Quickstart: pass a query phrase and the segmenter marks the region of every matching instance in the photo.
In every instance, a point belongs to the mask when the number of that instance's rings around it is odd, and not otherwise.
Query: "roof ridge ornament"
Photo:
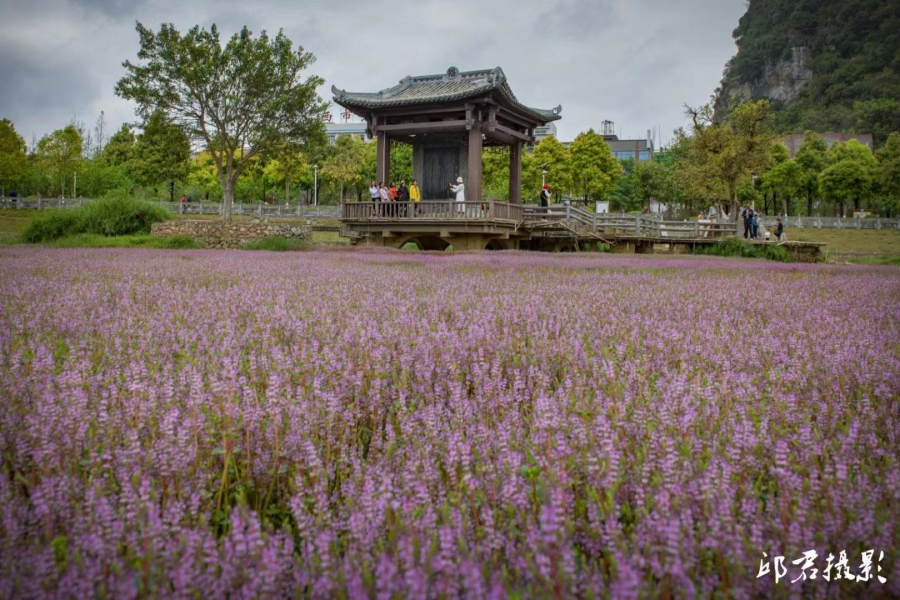
[[[459,78],[460,72],[458,68],[454,66],[452,66],[447,69],[446,74],[446,78],[454,80]]]

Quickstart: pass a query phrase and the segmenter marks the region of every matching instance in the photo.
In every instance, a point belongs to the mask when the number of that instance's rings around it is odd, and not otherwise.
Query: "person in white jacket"
[[[463,178],[461,177],[457,177],[457,185],[450,184],[450,191],[456,194],[457,210],[458,213],[465,213],[465,196]]]

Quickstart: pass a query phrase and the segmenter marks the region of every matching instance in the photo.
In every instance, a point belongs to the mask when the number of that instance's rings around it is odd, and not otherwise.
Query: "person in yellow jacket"
[[[410,201],[417,203],[421,201],[421,194],[416,180],[414,179],[411,184],[409,188],[409,195]],[[420,207],[416,206],[414,210],[414,214],[419,214]]]

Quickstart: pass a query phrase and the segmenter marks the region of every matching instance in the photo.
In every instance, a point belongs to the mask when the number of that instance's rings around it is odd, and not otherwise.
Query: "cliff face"
[[[870,113],[890,114],[894,102],[900,110],[900,3],[880,0],[749,0],[747,11],[732,34],[739,51],[726,66],[720,88],[716,90],[714,105],[717,118],[723,117],[744,101],[764,98],[772,101],[777,129],[784,132],[808,129],[848,131],[867,129],[874,134],[884,123],[865,122]]]
[[[743,102],[754,99],[765,98],[775,102],[788,103],[797,99],[812,77],[811,61],[812,57],[811,49],[807,46],[795,46],[790,48],[790,57],[774,62],[768,59],[764,64],[761,75],[752,81],[743,81],[736,79],[724,82],[722,88],[716,98],[716,113],[726,113]]]

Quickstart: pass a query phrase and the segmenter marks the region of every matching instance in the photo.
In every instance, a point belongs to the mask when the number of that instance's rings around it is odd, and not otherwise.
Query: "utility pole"
[[[315,164],[314,167],[314,205],[317,206],[317,174],[318,168],[319,168],[317,164]]]

